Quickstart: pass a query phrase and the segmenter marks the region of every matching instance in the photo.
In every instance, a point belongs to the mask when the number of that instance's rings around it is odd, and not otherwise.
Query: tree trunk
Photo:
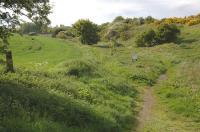
[[[6,37],[5,39],[4,37],[3,41],[4,47],[4,51],[6,59],[6,72],[14,72],[14,68],[13,63],[12,53],[8,48],[9,43]]]
[[[11,51],[7,51],[5,52],[6,56],[6,71],[9,72],[14,72],[13,62],[12,53]]]

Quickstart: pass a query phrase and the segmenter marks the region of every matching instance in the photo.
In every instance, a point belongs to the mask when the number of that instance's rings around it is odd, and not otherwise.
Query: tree
[[[29,23],[25,23],[21,24],[20,29],[21,33],[25,34],[34,33],[32,32],[36,33],[40,33],[41,31],[40,27],[39,27],[34,23],[27,22]]]
[[[86,44],[90,44],[88,45],[95,44],[99,41],[98,29],[99,30],[97,25],[90,21],[91,20],[86,20],[80,19],[82,20],[78,20],[74,25],[73,23],[73,27],[76,31],[78,37],[79,35],[81,42],[81,43]]]
[[[14,70],[13,68],[12,53],[9,49],[9,44],[8,39],[10,36],[15,30],[16,26],[20,24],[20,16],[25,16],[32,20],[35,23],[41,27],[42,27],[51,23],[47,16],[50,12],[51,8],[49,4],[49,0],[1,0],[0,3],[0,39],[2,39],[3,45],[3,53],[5,54],[6,58],[6,68],[8,72],[13,72]]]

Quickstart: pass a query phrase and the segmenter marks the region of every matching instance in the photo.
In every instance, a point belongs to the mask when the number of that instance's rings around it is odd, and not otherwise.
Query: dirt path
[[[144,102],[142,110],[139,112],[138,120],[139,122],[137,129],[135,130],[139,132],[144,128],[145,122],[147,122],[150,118],[150,117],[154,103],[155,103],[155,100],[153,96],[152,88],[150,87],[148,87],[145,91],[144,98]]]
[[[143,107],[141,111],[139,112],[138,121],[138,125],[136,131],[139,132],[143,131],[144,127],[145,127],[145,123],[149,121],[151,117],[153,108],[155,104],[155,99],[153,95],[153,87],[149,87],[145,89],[145,91],[143,100],[144,104],[143,102]],[[168,79],[166,78],[168,77],[164,74],[162,75],[158,78],[158,82],[161,81]]]

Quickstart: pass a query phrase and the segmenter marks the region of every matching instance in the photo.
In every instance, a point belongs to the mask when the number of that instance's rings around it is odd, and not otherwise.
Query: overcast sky
[[[98,24],[99,24],[113,20],[116,16],[132,17],[136,17],[143,16],[143,17],[151,15],[152,16],[158,18],[177,16],[182,16],[194,15],[198,13],[200,13],[200,0],[50,0],[53,5],[53,12],[50,16],[51,21],[53,26],[61,24],[68,25],[70,25],[79,19],[83,18],[87,18]]]

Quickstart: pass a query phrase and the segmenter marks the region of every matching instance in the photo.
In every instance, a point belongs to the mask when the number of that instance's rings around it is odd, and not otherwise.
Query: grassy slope
[[[1,74],[0,78],[1,124],[0,130],[5,131],[48,131],[57,132],[66,131],[127,131],[131,129],[134,122],[134,109],[136,96],[137,92],[134,87],[132,81],[129,77],[131,70],[121,64],[114,58],[110,56],[109,49],[100,50],[99,48],[79,45],[74,43],[45,37],[27,37],[13,36],[10,41],[13,52],[16,69],[16,74]]]
[[[175,131],[180,132],[187,132],[200,131],[200,103],[200,83],[199,81],[200,75],[198,71],[200,64],[200,41],[198,37],[200,35],[200,31],[198,29],[199,25],[196,26],[183,28],[181,38],[182,36],[183,41],[180,45],[175,47],[171,49],[170,54],[176,59],[171,61],[172,62],[170,67],[168,67],[167,78],[166,80],[163,80],[154,86],[155,90],[155,96],[157,97],[158,101],[154,109],[153,113],[152,118],[146,125],[145,131],[149,131],[158,132],[161,130],[165,132]]]
[[[100,46],[84,46],[71,42],[44,37],[22,37],[16,36],[11,39],[11,46],[13,50],[15,63],[17,68],[16,74],[1,74],[0,79],[0,97],[1,102],[0,106],[1,114],[1,129],[9,131],[8,127],[13,130],[28,131],[109,131],[130,131],[133,125],[137,103],[138,92],[142,92],[141,88],[146,85],[155,85],[155,90],[156,95],[161,105],[156,107],[155,113],[162,113],[154,115],[154,119],[147,124],[146,131],[159,131],[166,128],[176,128],[181,130],[185,129],[184,125],[176,125],[182,124],[184,118],[191,120],[195,130],[197,129],[199,117],[197,116],[199,111],[195,102],[199,103],[199,84],[198,79],[199,75],[196,71],[199,66],[199,34],[198,27],[186,27],[182,29],[182,36],[183,40],[181,45],[168,44],[149,48],[136,48],[133,41],[127,42],[126,47],[117,48],[113,56],[110,56],[110,49]],[[158,77],[167,71],[168,78],[164,83],[155,84]],[[136,52],[139,56],[138,62],[134,63],[131,62],[131,56],[132,52]],[[192,93],[195,95],[188,94],[188,88],[191,81],[196,91]],[[178,117],[180,116],[178,123],[173,123],[174,114]],[[179,86],[181,90],[176,89],[177,81]],[[185,72],[183,77],[182,72]],[[162,105],[165,105],[164,109]]]

